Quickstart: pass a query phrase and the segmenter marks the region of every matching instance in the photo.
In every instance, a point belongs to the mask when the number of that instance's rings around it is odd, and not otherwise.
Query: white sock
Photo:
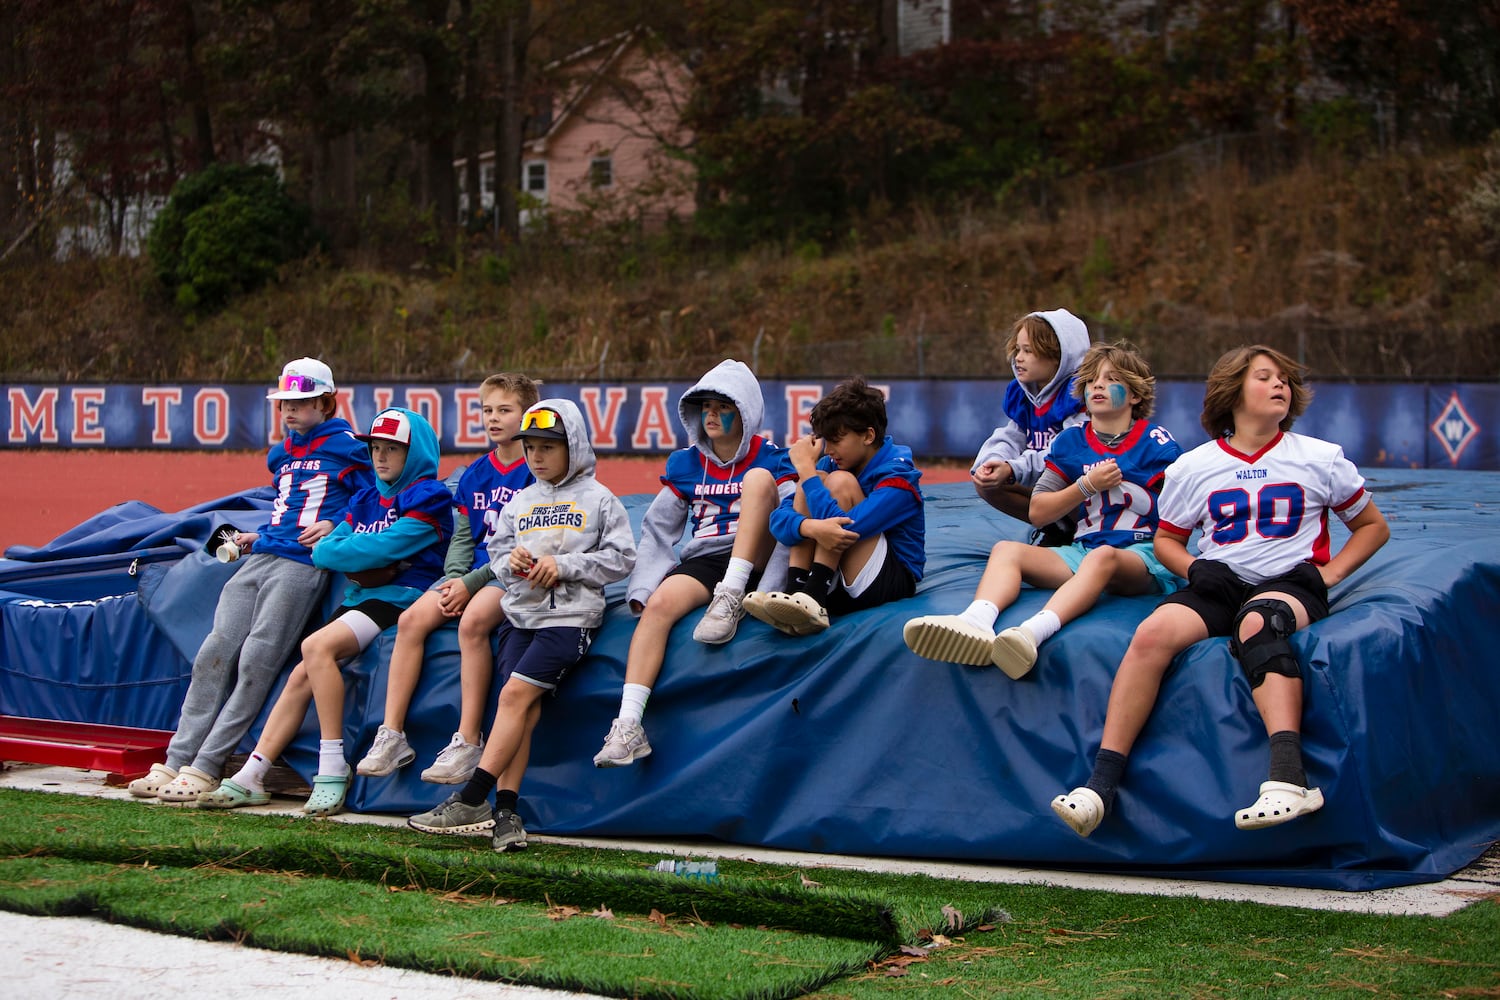
[[[959,617],[980,628],[993,632],[995,623],[1000,612],[998,606],[988,600],[976,599],[965,610]]]
[[[750,561],[732,556],[722,581],[728,588],[743,593],[748,584],[749,578],[754,566]]]
[[[642,721],[645,706],[651,692],[651,688],[640,684],[626,683],[623,688],[619,718],[638,724]]]
[[[323,739],[319,741],[319,760],[317,774],[325,776],[345,776],[349,774],[349,766],[344,756],[343,739],[337,739],[331,740]]]
[[[272,762],[258,753],[252,752],[244,764],[230,780],[249,791],[264,791],[264,782]]]
[[[1060,619],[1055,612],[1045,609],[1038,612],[1026,620],[1020,627],[1026,629],[1032,637],[1034,642],[1038,646],[1057,633],[1061,627]]]

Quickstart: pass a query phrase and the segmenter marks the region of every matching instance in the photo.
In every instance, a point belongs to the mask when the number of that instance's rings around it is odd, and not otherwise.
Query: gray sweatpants
[[[216,609],[212,630],[197,653],[175,733],[168,747],[166,765],[176,770],[187,764],[216,777],[259,713],[279,673],[299,641],[307,621],[322,600],[329,574],[312,566],[271,554],[251,554],[222,590]]]

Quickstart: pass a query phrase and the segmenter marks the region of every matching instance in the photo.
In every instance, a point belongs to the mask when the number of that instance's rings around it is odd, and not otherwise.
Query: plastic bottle
[[[668,858],[658,862],[654,869],[656,871],[706,882],[718,882],[717,862],[711,861],[696,862],[692,861],[680,861]]]

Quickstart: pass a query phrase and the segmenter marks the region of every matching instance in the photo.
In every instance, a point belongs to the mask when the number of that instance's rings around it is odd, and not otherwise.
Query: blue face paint
[[[724,409],[717,412],[717,416],[724,434],[729,435],[733,434],[735,420],[737,415],[737,411],[730,409]],[[702,418],[705,423],[709,414],[707,409],[702,410]]]
[[[1112,407],[1118,408],[1124,405],[1127,399],[1127,390],[1123,385],[1115,383],[1108,386],[1108,398]]]

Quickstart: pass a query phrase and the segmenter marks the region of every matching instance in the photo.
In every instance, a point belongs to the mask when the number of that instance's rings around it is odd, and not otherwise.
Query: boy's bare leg
[[[494,671],[492,636],[503,621],[503,589],[486,585],[472,597],[459,622],[461,712],[458,731],[469,744],[479,746],[484,708],[489,697]]]

